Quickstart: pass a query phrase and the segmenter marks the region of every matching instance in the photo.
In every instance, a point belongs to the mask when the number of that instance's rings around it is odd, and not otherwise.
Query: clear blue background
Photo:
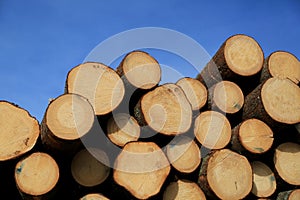
[[[169,28],[183,33],[191,37],[202,45],[210,55],[214,54],[223,42],[231,35],[241,33],[252,36],[259,42],[266,56],[277,50],[285,50],[291,52],[299,58],[300,54],[300,1],[296,0],[275,1],[267,0],[239,1],[226,0],[228,1],[172,0],[161,1],[135,0],[120,1],[88,0],[0,0],[0,99],[10,101],[26,109],[41,122],[42,118],[48,103],[48,99],[57,97],[64,92],[65,79],[68,72],[71,68],[81,63],[88,54],[96,45],[113,35],[126,30],[145,26]],[[159,62],[170,66],[184,69],[185,62],[164,53],[156,53],[155,57]],[[185,71],[182,75],[196,77],[195,71]]]

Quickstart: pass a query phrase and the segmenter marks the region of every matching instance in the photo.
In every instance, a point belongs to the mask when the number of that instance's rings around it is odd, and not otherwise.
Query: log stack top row
[[[230,37],[226,40],[196,78],[184,77],[174,83],[159,84],[162,72],[158,61],[146,52],[134,51],[127,54],[115,71],[103,63],[87,62],[74,67],[68,72],[65,85],[65,93],[50,101],[41,124],[25,110],[7,101],[0,101],[0,191],[14,198],[25,199],[55,199],[64,197],[70,199],[207,199],[252,199],[256,198],[275,199],[300,199],[300,133],[299,129],[300,119],[300,62],[292,53],[285,51],[276,51],[265,57],[262,49],[255,39],[247,35],[239,34]]]

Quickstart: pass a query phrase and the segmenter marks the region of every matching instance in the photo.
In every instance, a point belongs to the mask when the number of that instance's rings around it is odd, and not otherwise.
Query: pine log
[[[131,86],[132,85],[137,88],[146,89],[150,89],[156,86],[159,82],[161,78],[161,69],[159,64],[158,63],[152,56],[145,52],[141,51],[135,51],[128,53],[124,58],[116,70],[117,72],[124,81],[126,85],[128,82]]]
[[[87,149],[83,149],[78,152],[74,157],[71,164],[71,169],[72,175],[76,182],[83,186],[87,187],[91,187],[96,186],[102,183],[106,180],[110,173],[109,163],[109,159],[106,153],[103,151],[99,149],[95,148],[89,148]]]
[[[196,137],[197,140],[205,147],[211,149],[219,149],[223,148],[230,142],[231,134],[231,126],[229,122],[225,116],[218,112],[214,111],[206,111],[201,113],[196,117],[194,127],[194,133]]]
[[[201,161],[201,155],[200,150],[196,143],[190,138],[186,136],[180,135],[176,137],[166,146],[166,154],[171,165],[178,171],[182,173],[191,173],[196,170],[199,165]]]
[[[107,125],[107,134],[109,139],[115,144],[121,147],[122,147],[127,143],[133,141],[137,141],[140,135],[140,127],[135,118],[126,113],[119,113],[115,114],[108,120]]]
[[[299,200],[300,198],[300,189],[296,189],[294,190],[284,191],[279,193],[276,199],[277,200]]]
[[[203,192],[197,184],[193,182],[186,180],[178,180],[178,181],[170,183],[164,192],[163,196],[163,200],[185,200],[189,199],[198,200],[206,200],[205,194]]]
[[[186,77],[181,79],[176,82],[176,85],[180,86],[184,92],[192,107],[192,110],[196,111],[199,110],[206,104],[207,100],[207,90],[205,86],[199,81],[195,79]]]
[[[296,185],[299,186],[300,184],[300,145],[295,143],[288,142],[280,145],[276,148],[274,155],[274,160],[275,168],[280,177],[286,182],[292,185]]]
[[[262,71],[260,80],[263,82],[272,77],[287,78],[294,82],[294,83],[298,84],[300,80],[300,63],[298,59],[294,55],[289,52],[283,51],[277,51],[272,53],[265,59],[265,60]]]
[[[5,161],[16,158],[30,151],[35,145],[40,134],[40,129],[38,121],[33,117],[29,113],[29,112],[17,106],[12,103],[5,101],[0,101],[0,157],[0,161]]]
[[[110,199],[106,197],[101,194],[95,193],[91,194],[88,194],[84,196],[81,198],[79,199],[82,200],[108,200]]]
[[[261,84],[249,94],[245,97],[245,105],[243,111],[243,119],[257,118],[263,121],[272,128],[278,128],[283,127],[284,124],[295,124],[300,122],[300,88],[294,83],[288,79],[282,79],[273,77],[269,79],[265,82]]]
[[[59,179],[59,168],[55,160],[49,155],[45,153],[37,152],[32,154],[18,162],[15,168],[15,180],[20,193],[24,199],[51,199],[54,195],[57,189],[56,187]]]
[[[174,84],[164,84],[145,94],[134,108],[134,115],[138,122],[142,127],[147,125],[155,131],[167,135],[177,135],[188,131],[191,125],[192,121],[192,111],[191,106],[186,97],[184,93],[180,87]]]
[[[252,192],[255,196],[260,197],[269,197],[275,192],[276,188],[276,180],[274,174],[270,168],[265,164],[259,161],[255,161],[251,163],[251,165],[253,173],[253,181]]]
[[[103,64],[91,62],[87,62],[79,65],[71,69],[68,73],[66,82],[65,91],[67,93],[73,93],[81,95],[87,98],[93,107],[96,115],[104,115],[109,113],[113,111],[121,102],[124,96],[125,91],[123,82],[119,76],[114,70]]]
[[[209,88],[218,82],[225,80],[231,80],[231,81],[239,79],[239,78],[252,76],[256,74],[261,70],[263,63],[264,57],[263,52],[261,48],[257,42],[251,37],[246,35],[239,34],[231,37],[226,40],[221,46],[217,52],[210,61],[204,68],[200,74],[198,74],[197,79],[203,83]]]
[[[247,158],[228,149],[224,149],[220,150],[214,150],[213,152],[203,159],[200,170],[199,175],[198,183],[201,188],[209,199],[242,199],[247,196],[250,192],[252,187],[252,171],[251,166],[247,159]]]
[[[146,199],[159,193],[160,190],[170,171],[170,164],[162,150],[154,143],[150,142],[130,142],[125,145],[122,151],[117,158],[115,162],[113,176],[116,183],[124,187],[128,191],[135,197],[139,199]]]
[[[216,84],[209,89],[208,108],[209,110],[213,110],[220,111],[224,113],[232,114],[236,113],[243,107],[244,101],[244,96],[242,91],[238,85],[233,82],[229,81],[220,81],[220,82]]]
[[[267,152],[272,147],[274,139],[273,136],[273,132],[269,126],[262,121],[257,119],[252,118],[254,119],[249,119],[244,121],[232,129],[232,135],[231,144],[232,144],[231,148],[236,151],[240,153],[242,153],[246,151],[246,150],[252,153],[259,154]]]
[[[48,106],[43,119],[41,127],[41,136],[42,142],[46,148],[56,153],[64,153],[71,154],[75,153],[81,144],[80,138],[87,134],[92,128],[95,120],[95,117],[93,109],[91,105],[86,98],[76,94],[65,94],[58,97],[51,102]]]

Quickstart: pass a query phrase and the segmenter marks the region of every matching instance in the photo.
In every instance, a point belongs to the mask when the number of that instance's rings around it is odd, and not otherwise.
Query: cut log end
[[[229,122],[225,116],[220,113],[213,111],[206,111],[198,115],[198,116],[195,121],[194,133],[196,137],[197,140],[204,146],[210,149],[220,149],[225,147],[229,142],[231,138],[231,126]]]
[[[108,120],[107,125],[107,133],[110,140],[115,144],[122,147],[127,143],[133,141],[137,141],[140,136],[140,127],[135,118],[125,113],[118,113],[114,115],[113,116],[113,117]]]
[[[274,140],[273,136],[273,132],[269,126],[262,121],[257,119],[248,119],[250,120],[245,120],[241,125],[239,129],[239,139],[243,147],[247,150],[253,153],[257,153],[258,154],[263,153],[267,151],[271,148],[272,145]]]
[[[298,59],[295,56],[288,52],[280,51],[278,51],[271,54],[268,59],[268,68],[269,72],[272,77],[287,78],[294,82],[298,84],[300,80],[300,63]]]
[[[0,148],[0,161],[3,161],[15,158],[31,150],[35,145],[40,133],[40,129],[38,121],[34,118],[25,110],[11,103],[4,101],[0,101],[0,139],[1,143]]]
[[[83,96],[87,98],[92,105],[95,111],[96,115],[103,115],[111,112],[120,104],[124,97],[125,91],[123,82],[117,73],[112,69],[100,63],[88,62],[77,66],[70,70],[67,77],[66,86],[66,92],[78,94]]]
[[[271,78],[266,81],[262,87],[261,94],[262,102],[266,111],[275,121],[288,124],[295,124],[300,122],[300,88],[294,83],[288,79]]]
[[[244,35],[236,35],[234,36],[233,36],[227,40],[225,45],[224,50],[225,59],[229,68],[235,73],[242,76],[250,76],[255,74],[259,72],[261,69],[263,65],[264,57],[263,52],[261,48],[257,42],[252,38],[248,36]]]
[[[95,193],[93,194],[88,194],[84,196],[81,198],[79,199],[82,200],[109,200],[109,199],[101,194]]]
[[[208,183],[213,192],[221,199],[242,199],[251,192],[252,184],[252,172],[251,165],[245,157],[227,149],[221,149],[223,150],[216,151],[210,159],[209,158],[207,169],[207,177]]]
[[[151,142],[132,142],[126,144],[121,152],[115,161],[114,172],[113,176],[116,183],[122,186],[131,193],[134,197],[141,199],[146,199],[157,194],[160,190],[170,171],[170,166],[168,161],[163,152],[155,143]]]
[[[201,161],[201,155],[200,150],[196,143],[191,139],[185,136],[178,136],[172,140],[167,146],[166,148],[167,154],[167,156],[172,166],[177,170],[182,173],[190,173],[196,170],[196,169],[199,165]]]
[[[191,106],[186,97],[184,93],[180,87],[174,84],[166,84],[158,87],[152,91],[144,95],[141,100],[141,111],[143,114],[145,121],[151,128],[157,132],[167,135],[177,135],[186,132],[190,128],[192,121],[192,111]]]
[[[213,104],[214,104],[223,112],[232,114],[238,112],[242,107],[244,103],[244,96],[242,91],[238,85],[230,81],[221,81],[215,85],[213,92],[213,100],[212,98]]]
[[[202,108],[205,105],[207,101],[207,91],[205,86],[199,81],[195,79],[191,78],[183,78],[178,81],[177,81],[176,85],[180,86],[184,92],[192,107],[192,110],[198,110]]]
[[[190,182],[192,181],[182,180],[178,180],[177,182],[173,182],[168,185],[163,195],[163,200],[176,200],[189,199],[206,200],[205,194],[203,192],[196,183]]]
[[[76,140],[84,135],[89,132],[93,125],[94,121],[94,112],[92,107],[86,98],[79,95],[73,94],[64,94],[51,102],[48,107],[46,113],[45,118],[45,122],[48,128],[51,132],[54,135],[58,138],[65,140]]]
[[[125,57],[121,63],[117,70],[120,76],[125,76],[126,80],[131,84],[137,88],[146,89],[150,89],[157,85],[159,82],[161,78],[161,69],[157,61],[151,56],[147,53],[140,51],[133,51],[125,56]]]
[[[282,144],[277,147],[275,151],[274,158],[275,167],[279,175],[283,180],[292,185],[300,185],[300,146],[299,144],[287,142]]]
[[[287,200],[299,200],[300,198],[300,189],[295,189],[297,190],[292,191],[290,195],[289,194],[289,199]]]
[[[251,165],[253,172],[253,181],[252,192],[255,196],[260,197],[268,197],[272,195],[275,192],[276,188],[276,180],[274,174],[271,170],[267,165],[263,163],[258,161],[255,161],[251,163]]]
[[[71,169],[72,175],[76,182],[83,186],[90,187],[98,185],[105,181],[109,175],[110,171],[109,164],[109,160],[106,154],[106,153],[99,149],[94,148],[90,148],[88,149],[84,149],[78,152],[74,157],[71,164]]]
[[[32,154],[24,159],[18,162],[15,168],[15,178],[17,186],[21,193],[24,193],[28,195],[37,196],[44,195],[51,191],[56,185],[58,181],[59,177],[59,170],[58,166],[56,162],[52,157],[45,153],[36,152]]]

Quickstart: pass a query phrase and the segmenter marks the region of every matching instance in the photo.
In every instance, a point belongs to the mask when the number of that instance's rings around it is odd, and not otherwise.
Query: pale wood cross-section
[[[0,161],[4,161],[18,157],[24,154],[32,149],[36,143],[38,138],[40,134],[40,129],[38,121],[33,117],[29,113],[29,112],[9,102],[4,101],[0,101],[0,157]]]
[[[255,161],[251,163],[251,165],[253,172],[253,181],[252,192],[255,196],[260,197],[268,197],[272,195],[275,191],[277,186],[276,184],[276,180],[273,172],[267,165],[259,161]]]
[[[149,92],[144,95],[134,109],[134,114],[139,124],[143,126],[148,125],[155,131],[167,135],[177,135],[188,131],[191,125],[192,121],[192,111],[191,106],[186,97],[182,89],[178,85],[168,83],[160,86]]]
[[[200,109],[206,104],[207,100],[207,90],[205,86],[199,81],[196,79],[186,77],[181,79],[176,82],[176,85],[180,86],[184,92],[192,107],[192,110],[198,110]]]
[[[118,156],[115,162],[113,176],[116,183],[122,186],[127,190],[135,197],[139,199],[146,199],[157,194],[160,190],[168,175],[170,171],[170,165],[168,160],[163,152],[155,143],[151,142],[130,142],[125,145],[122,151]]]
[[[210,149],[219,149],[223,148],[230,142],[231,134],[231,126],[227,118],[222,114],[218,112],[214,111],[205,111],[198,115],[195,120],[194,129],[194,133],[197,140],[204,146]]]
[[[276,148],[274,156],[274,161],[275,167],[279,175],[283,180],[292,185],[300,185],[300,145],[295,143],[288,142],[286,143],[281,144]]]
[[[109,139],[115,144],[122,147],[127,143],[133,141],[137,141],[140,135],[140,127],[135,118],[126,113],[118,113],[116,114],[115,114],[108,120],[107,125],[107,134]]]
[[[265,60],[261,75],[261,83],[271,77],[287,78],[294,82],[298,84],[300,80],[300,63],[298,59],[292,54],[288,52],[284,51],[276,51],[272,53],[265,59]]]
[[[59,168],[55,160],[49,155],[45,153],[36,152],[23,159],[18,162],[15,168],[15,180],[20,193],[29,196],[33,198],[37,195],[36,199],[46,199],[46,198],[50,191],[54,190],[55,186],[56,186],[59,179]]]
[[[172,182],[169,184],[164,192],[163,196],[163,200],[185,200],[189,199],[194,200],[206,200],[205,194],[203,192],[197,184],[193,182],[186,180],[179,180],[175,182]]]
[[[80,143],[80,138],[87,134],[92,128],[94,123],[95,117],[93,109],[91,105],[88,100],[84,97],[80,95],[74,94],[65,94],[58,97],[51,102],[48,106],[42,122],[42,130],[41,134],[42,142],[50,149],[57,151],[66,152],[75,150]]]
[[[158,63],[152,56],[145,52],[141,51],[135,51],[128,53],[124,58],[116,70],[119,75],[125,80],[125,84],[127,82],[137,88],[146,89],[150,89],[157,85],[158,85],[159,82],[161,78],[161,69],[159,64]]]
[[[72,175],[76,182],[83,186],[90,187],[98,185],[102,183],[106,180],[110,173],[109,163],[109,159],[106,153],[103,151],[99,149],[95,148],[90,148],[86,149],[83,149],[78,152],[74,157],[71,164],[71,169]]]
[[[123,99],[125,92],[124,84],[120,77],[114,70],[103,64],[99,63],[92,62],[88,62],[79,65],[71,69],[68,74],[67,77],[65,89],[66,93],[73,93],[81,95],[87,98],[93,107],[96,115],[104,115],[111,112],[120,104]]]

